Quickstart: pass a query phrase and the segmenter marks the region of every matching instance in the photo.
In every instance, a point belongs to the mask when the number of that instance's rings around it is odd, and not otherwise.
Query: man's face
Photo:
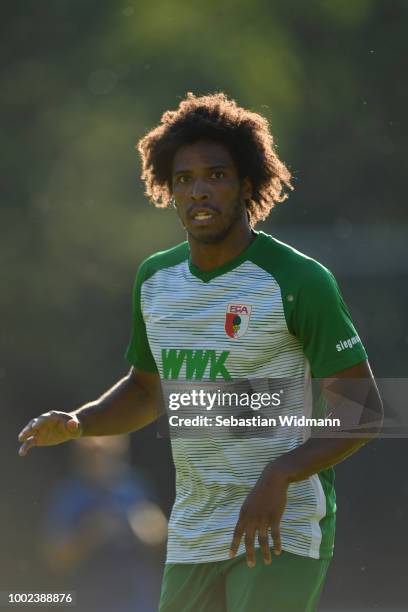
[[[199,141],[193,144],[181,146],[174,156],[172,172],[172,191],[179,216],[187,232],[198,242],[212,244],[222,241],[236,223],[247,224],[247,216],[245,200],[251,196],[249,180],[245,179],[240,182],[235,164],[227,148],[218,143],[207,141]]]

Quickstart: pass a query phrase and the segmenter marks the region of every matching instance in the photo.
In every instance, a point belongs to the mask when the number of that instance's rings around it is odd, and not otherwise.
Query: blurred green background
[[[132,283],[141,258],[185,239],[173,211],[157,210],[144,199],[135,144],[168,108],[174,108],[188,90],[200,94],[221,90],[268,118],[281,155],[294,174],[295,192],[259,227],[327,264],[337,277],[377,376],[402,377],[407,376],[408,222],[406,199],[406,74],[408,3],[403,0],[226,0],[222,2],[190,0],[115,0],[18,0],[2,4],[1,35],[1,194],[0,390],[4,426],[2,470],[2,589],[37,587],[45,578],[37,562],[37,526],[51,485],[71,468],[68,448],[36,449],[24,460],[17,457],[16,435],[29,418],[50,409],[70,410],[96,397],[128,371],[123,356],[130,333]],[[405,555],[401,542],[406,535],[408,484],[399,459],[407,447],[404,440],[379,440],[338,468],[339,525],[336,556],[321,609],[396,609],[407,601],[401,565]],[[147,469],[160,491],[162,507],[168,511],[173,496],[172,467],[167,443],[149,430],[132,436],[133,461]]]

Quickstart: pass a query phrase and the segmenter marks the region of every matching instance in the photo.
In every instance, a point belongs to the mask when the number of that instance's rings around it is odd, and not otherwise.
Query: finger
[[[21,441],[25,440],[28,436],[32,435],[32,432],[34,428],[37,424],[37,419],[32,419],[24,429],[23,427],[23,429],[18,436],[18,440]]]
[[[21,456],[25,456],[30,448],[35,445],[35,437],[31,436],[23,443],[19,450],[19,455]]]
[[[30,429],[29,427],[25,427],[18,435],[18,441],[22,442],[24,440]]]
[[[247,560],[247,565],[252,568],[256,565],[255,552],[254,540],[255,536],[255,528],[247,528],[245,535],[245,544]]]
[[[240,521],[238,521],[235,528],[231,545],[230,550],[230,557],[234,557],[236,554],[240,544],[243,535],[244,529],[243,523]]]
[[[281,544],[281,539],[279,526],[274,526],[271,528],[271,532],[273,541],[273,550],[275,555],[280,555],[282,551]]]
[[[258,534],[258,539],[260,547],[262,552],[263,558],[265,564],[271,564],[272,560],[269,543],[269,537],[268,526],[267,525],[260,527]]]

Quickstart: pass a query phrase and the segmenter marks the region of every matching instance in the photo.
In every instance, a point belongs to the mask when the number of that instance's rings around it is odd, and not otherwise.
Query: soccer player
[[[363,409],[381,412],[381,403],[364,350],[331,271],[308,256],[254,228],[291,189],[291,174],[278,155],[265,118],[242,108],[222,93],[199,97],[189,93],[176,110],[164,113],[160,124],[139,141],[146,193],[156,206],[174,206],[187,234],[187,241],[167,251],[156,253],[142,263],[137,273],[133,296],[133,329],[126,356],[132,367],[127,375],[101,397],[69,413],[51,411],[31,420],[19,435],[21,456],[34,446],[57,444],[76,437],[120,434],[137,430],[154,421],[166,408],[163,398],[166,384],[229,384],[238,379],[261,380],[278,379],[303,381],[293,388],[289,410],[307,405],[310,380],[319,378],[323,397],[333,396],[332,385],[335,380],[337,397],[347,397]],[[169,523],[168,545],[159,610],[163,612],[224,612],[315,611],[333,552],[335,516],[334,466],[366,443],[371,435],[315,438],[299,427],[289,436],[175,436],[171,442],[176,471],[176,498]],[[351,383],[357,379],[370,382],[369,402],[358,399]]]

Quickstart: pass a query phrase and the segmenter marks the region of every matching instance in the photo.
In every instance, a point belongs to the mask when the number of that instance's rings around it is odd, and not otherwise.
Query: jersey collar
[[[193,275],[206,283],[238,267],[242,263],[247,260],[260,241],[261,241],[264,234],[263,232],[257,232],[253,231],[255,238],[241,253],[231,260],[209,271],[204,271],[191,262],[191,253],[189,253],[188,262],[189,269],[192,275]]]

